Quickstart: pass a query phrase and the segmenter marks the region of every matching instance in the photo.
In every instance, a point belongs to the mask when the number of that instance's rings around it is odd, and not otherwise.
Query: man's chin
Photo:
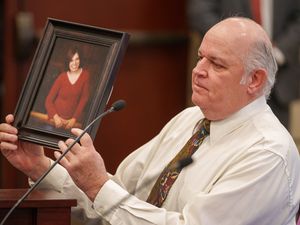
[[[206,101],[203,97],[202,99],[201,96],[197,95],[197,96],[193,94],[191,100],[192,101],[194,105],[199,106],[201,108],[205,107],[206,104],[207,106],[207,99]]]

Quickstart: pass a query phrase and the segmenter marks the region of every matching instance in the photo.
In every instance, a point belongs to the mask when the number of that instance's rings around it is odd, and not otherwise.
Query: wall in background
[[[127,101],[127,107],[120,112],[110,115],[102,120],[95,141],[95,146],[104,158],[109,172],[113,173],[118,165],[125,156],[157,134],[166,122],[185,107],[186,96],[187,46],[185,15],[185,0],[174,1],[170,0],[161,1],[157,0],[142,0],[106,1],[92,0],[84,2],[77,0],[70,1],[62,0],[58,4],[48,0],[41,1],[29,0],[18,1],[14,0],[4,0],[4,52],[0,53],[4,55],[3,79],[5,88],[2,109],[3,116],[14,111],[21,89],[28,72],[36,46],[34,42],[27,52],[20,52],[20,48],[17,42],[16,17],[21,12],[29,13],[32,17],[34,35],[38,38],[42,31],[48,17],[130,32],[131,40],[117,76],[109,105],[116,100],[121,98]],[[26,176],[13,169],[5,159],[1,156],[1,188],[8,188],[22,187],[27,186]],[[47,150],[47,154],[52,155],[52,150]]]

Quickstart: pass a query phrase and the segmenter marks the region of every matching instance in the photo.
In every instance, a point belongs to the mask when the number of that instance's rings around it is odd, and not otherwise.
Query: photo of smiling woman
[[[90,86],[89,82],[90,78],[88,71],[81,67],[80,60],[81,55],[78,48],[72,47],[67,51],[66,58],[66,71],[60,73],[54,82],[46,98],[45,102],[45,106],[49,120],[53,120],[55,128],[59,128],[70,129],[74,127],[81,127],[80,123],[79,123],[83,110],[87,103],[89,98],[89,92]]]

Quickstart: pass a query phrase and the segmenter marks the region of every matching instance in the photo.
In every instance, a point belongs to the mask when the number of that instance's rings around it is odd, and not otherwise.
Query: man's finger
[[[16,136],[15,130],[11,129],[13,130],[7,131],[7,133],[1,132],[0,133],[0,141],[3,142],[16,142],[18,139],[17,134]],[[9,131],[11,133],[8,133]]]
[[[1,125],[1,134],[3,130],[3,134],[4,133],[8,133],[16,135],[18,132],[18,130],[14,127],[11,125],[6,123],[2,123]]]
[[[60,149],[62,155],[68,148],[68,147],[65,142],[61,141],[58,142],[58,146]],[[71,161],[71,160],[73,156],[73,154],[70,150],[64,157],[69,161]]]
[[[60,161],[60,164],[67,169],[69,168],[70,164],[70,162],[65,158],[67,157],[63,157]],[[57,160],[60,156],[61,158],[62,153],[58,151],[55,151],[54,154],[54,156]]]
[[[81,148],[80,144],[76,143],[75,145],[74,143],[74,139],[67,139],[69,140],[65,140],[67,141],[65,142],[68,147],[72,145],[74,146],[71,148],[72,153],[75,154],[79,152],[80,152]]]
[[[88,136],[90,135],[86,133],[81,137],[80,141],[81,145],[85,147],[89,147],[93,145],[93,142],[90,136]],[[72,133],[78,137],[78,136],[82,134],[83,130],[82,130],[78,128],[73,128],[71,131]]]
[[[6,142],[1,142],[0,144],[0,148],[3,153],[3,150],[9,150],[9,151],[13,150],[17,150],[18,146],[15,144],[10,143]]]
[[[14,120],[14,116],[12,114],[8,114],[5,118],[6,123],[7,123],[11,124]]]

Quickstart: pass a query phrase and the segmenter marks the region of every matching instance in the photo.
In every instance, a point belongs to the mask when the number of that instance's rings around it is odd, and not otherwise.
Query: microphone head
[[[112,107],[113,111],[118,111],[122,109],[126,106],[126,102],[123,100],[119,100],[115,102],[112,104]]]

